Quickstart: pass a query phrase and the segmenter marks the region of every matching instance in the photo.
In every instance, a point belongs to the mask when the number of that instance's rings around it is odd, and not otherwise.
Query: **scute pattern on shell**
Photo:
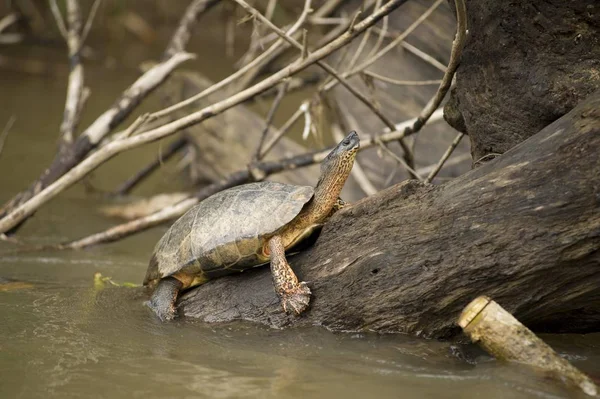
[[[294,219],[306,203],[312,198],[314,191],[313,187],[292,185],[273,182],[259,182],[238,186],[218,193],[206,199],[192,208],[173,224],[157,244],[144,283],[180,272],[212,278],[242,270],[264,263],[258,258],[257,253],[263,246],[265,236],[272,234]]]

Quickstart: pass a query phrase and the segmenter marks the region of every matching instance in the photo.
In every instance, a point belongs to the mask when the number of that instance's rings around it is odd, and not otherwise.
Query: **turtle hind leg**
[[[274,236],[269,240],[270,264],[275,289],[280,299],[283,309],[287,313],[293,312],[299,314],[307,309],[310,301],[311,292],[306,283],[300,282],[287,262],[285,255],[285,248],[280,236]]]
[[[161,279],[154,291],[150,300],[146,302],[146,305],[151,308],[160,319],[161,321],[172,320],[177,316],[175,305],[176,300],[179,292],[184,284],[177,279],[172,277],[166,277],[168,278]]]

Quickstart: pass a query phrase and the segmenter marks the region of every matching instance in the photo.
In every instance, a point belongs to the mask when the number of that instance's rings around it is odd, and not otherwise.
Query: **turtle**
[[[284,312],[299,315],[309,307],[311,291],[305,282],[300,282],[287,262],[285,253],[309,236],[335,212],[346,205],[339,195],[351,171],[360,143],[358,134],[353,130],[329,152],[321,164],[321,174],[315,187],[294,185],[268,181],[255,182],[236,186],[212,195],[190,209],[172,225],[158,242],[151,257],[144,281],[145,286],[155,287],[151,297],[146,303],[162,321],[171,320],[177,317],[175,303],[180,292],[213,279],[270,263],[274,286]]]

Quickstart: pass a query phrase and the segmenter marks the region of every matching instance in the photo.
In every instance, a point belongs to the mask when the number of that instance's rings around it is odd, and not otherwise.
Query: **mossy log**
[[[435,186],[409,181],[362,200],[339,212],[325,225],[315,244],[289,260],[300,279],[307,281],[314,295],[309,310],[301,317],[285,316],[273,288],[268,266],[237,275],[218,279],[185,293],[179,302],[180,313],[211,322],[249,320],[276,327],[318,325],[333,330],[364,330],[407,333],[439,338],[449,337],[460,331],[455,322],[462,309],[477,296],[486,295],[494,298],[530,328],[547,331],[600,331],[600,157],[600,93],[596,93],[572,111],[496,159],[444,185]]]

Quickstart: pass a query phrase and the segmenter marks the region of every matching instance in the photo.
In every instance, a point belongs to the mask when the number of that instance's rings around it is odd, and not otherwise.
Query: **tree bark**
[[[473,160],[492,159],[490,155],[503,153],[570,111],[581,101],[600,87],[600,13],[597,0],[516,2],[510,1],[467,1],[469,38],[461,58],[461,64],[456,76],[456,86],[448,106],[447,120],[451,125],[470,136]]]
[[[355,331],[399,332],[446,339],[461,330],[455,324],[461,310],[479,294],[493,297],[524,323],[538,330],[563,331],[600,331],[600,158],[600,93],[596,93],[572,111],[502,156],[444,185],[434,186],[408,181],[360,201],[334,215],[323,229],[315,244],[289,260],[301,280],[307,281],[313,293],[311,307],[302,317],[284,316],[273,288],[268,266],[215,280],[185,293],[178,305],[184,314],[211,322],[249,320],[275,327],[319,325],[332,330]],[[567,313],[579,315],[575,317],[562,318]]]

